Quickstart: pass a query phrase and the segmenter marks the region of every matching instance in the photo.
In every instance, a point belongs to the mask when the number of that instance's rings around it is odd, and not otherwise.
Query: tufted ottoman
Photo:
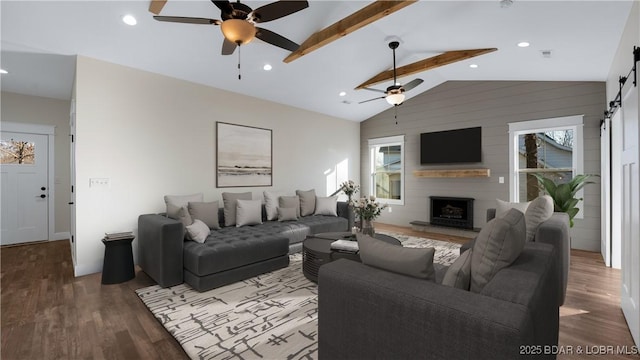
[[[252,227],[240,228],[231,227],[212,232],[206,242],[201,244],[193,241],[187,241],[184,245],[184,281],[198,291],[204,291],[248,278],[263,273],[288,266],[289,262],[289,240],[282,235],[256,231]]]

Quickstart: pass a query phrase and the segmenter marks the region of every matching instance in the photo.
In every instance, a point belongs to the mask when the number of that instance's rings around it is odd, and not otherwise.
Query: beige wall
[[[384,212],[379,221],[409,227],[409,222],[414,220],[429,221],[428,196],[450,196],[475,198],[474,227],[481,228],[486,222],[486,208],[495,207],[496,199],[509,200],[509,180],[508,123],[574,115],[584,115],[584,173],[600,174],[600,152],[599,123],[605,102],[605,84],[601,82],[512,82],[502,81],[480,82],[453,82],[447,82],[409,100],[398,108],[398,125],[393,118],[393,109],[384,112],[361,123],[361,164],[368,164],[367,139],[405,134],[405,205],[393,207],[393,213]],[[482,126],[482,163],[465,165],[423,166],[419,165],[419,133],[473,127]],[[572,234],[572,246],[579,249],[598,250],[600,246],[600,190],[598,185],[585,187],[584,219],[576,219]],[[490,168],[491,178],[457,178],[449,179],[417,178],[412,174],[415,169],[451,169],[464,168]],[[369,188],[368,169],[364,166],[361,175],[364,190]],[[503,185],[498,182],[499,176],[505,178]]]
[[[163,195],[202,192],[206,201],[221,200],[221,192],[252,191],[255,199],[262,198],[263,190],[283,190],[293,194],[296,189],[315,189],[319,196],[327,195],[334,191],[338,182],[348,179],[359,180],[359,123],[339,119],[130,68],[79,56],[77,63],[76,84],[76,197],[76,275],[100,271],[104,248],[100,240],[107,230],[137,230],[137,219],[140,214],[164,211]],[[273,187],[216,189],[215,174],[215,121],[273,129]],[[111,187],[102,189],[89,188],[89,178],[109,178]],[[247,86],[252,86],[249,79],[243,79]]]
[[[1,121],[8,122],[48,125],[55,127],[55,142],[54,146],[55,156],[54,160],[55,184],[55,233],[58,238],[67,238],[70,226],[70,215],[68,202],[70,198],[70,138],[69,121],[70,101],[32,96],[6,92],[1,92]]]

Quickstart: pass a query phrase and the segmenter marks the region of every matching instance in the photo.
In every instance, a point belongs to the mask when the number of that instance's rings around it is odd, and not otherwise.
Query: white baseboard
[[[50,239],[50,241],[65,240],[69,240],[71,236],[70,232],[57,232],[59,233],[54,233],[53,238]]]
[[[77,277],[91,274],[98,273],[102,271],[102,263],[98,263],[94,264],[86,264],[76,265],[74,268],[74,276]]]

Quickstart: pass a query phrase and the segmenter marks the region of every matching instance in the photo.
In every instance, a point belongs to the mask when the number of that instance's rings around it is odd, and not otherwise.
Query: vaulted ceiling
[[[223,37],[218,26],[156,22],[149,11],[150,1],[4,1],[0,3],[1,21],[0,67],[10,72],[1,76],[2,90],[39,96],[70,99],[76,55],[86,56],[354,121],[362,121],[392,106],[382,99],[358,104],[381,94],[364,89],[354,90],[357,86],[392,67],[392,53],[388,46],[389,41],[397,40],[401,43],[395,54],[399,67],[455,50],[495,48],[499,50],[429,70],[418,69],[416,73],[397,79],[404,84],[419,77],[425,81],[406,94],[410,98],[448,80],[600,81],[605,81],[633,1],[565,1],[513,0],[512,6],[502,7],[500,1],[421,1],[407,6],[287,63],[282,61],[292,53],[256,39],[240,48],[242,80],[238,79],[238,51],[228,56],[221,55]],[[371,4],[367,1],[310,1],[308,8],[283,18],[259,25],[300,44],[318,32]],[[169,0],[161,10],[161,15],[197,17],[220,19],[220,10],[208,0]],[[125,25],[121,19],[126,13],[137,17],[137,26]],[[245,1],[253,10],[268,3],[264,1]],[[384,90],[394,82],[386,81],[371,87]],[[517,47],[521,41],[530,42],[530,47]],[[265,63],[273,66],[271,71],[262,70]]]

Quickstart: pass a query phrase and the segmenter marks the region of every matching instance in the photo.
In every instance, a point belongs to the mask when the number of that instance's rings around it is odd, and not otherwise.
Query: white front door
[[[632,87],[622,102],[622,124],[623,129],[621,162],[622,166],[622,198],[622,274],[621,307],[633,338],[636,345],[640,344],[640,207],[640,135],[638,97],[638,87]]]
[[[48,165],[49,157],[48,150],[48,135],[23,133],[2,132],[0,137],[1,203],[1,229],[0,244],[5,245],[35,241],[48,240],[48,203],[49,199],[48,178]]]

